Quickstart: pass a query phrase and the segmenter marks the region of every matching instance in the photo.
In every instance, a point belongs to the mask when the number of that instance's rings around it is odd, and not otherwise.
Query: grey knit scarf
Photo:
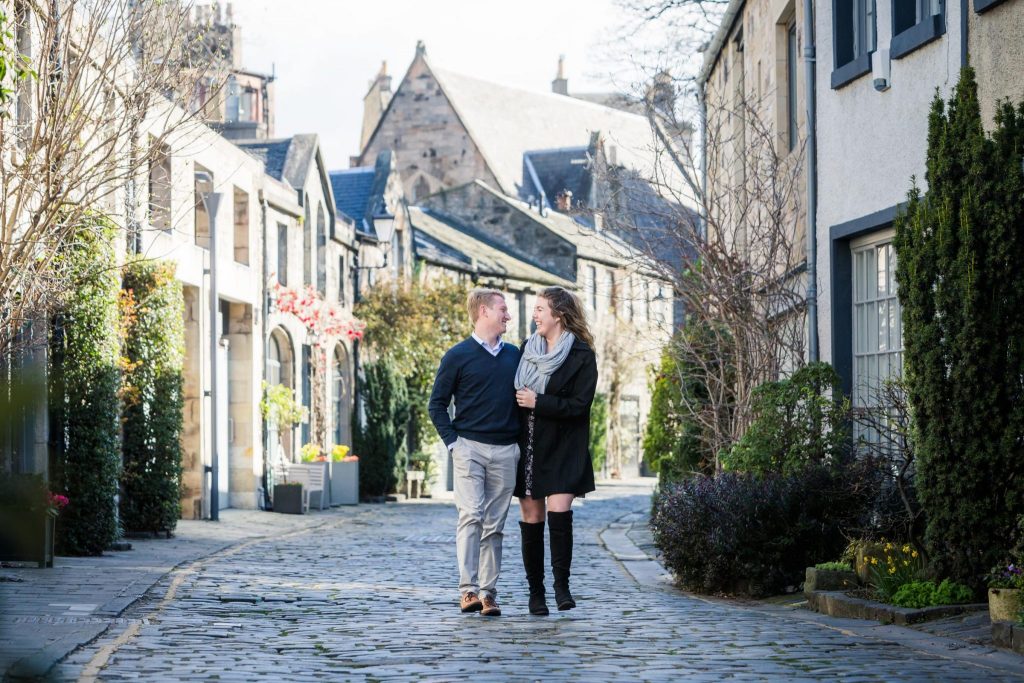
[[[570,332],[564,331],[559,338],[555,348],[551,353],[546,353],[546,342],[544,337],[535,332],[527,341],[515,376],[514,385],[516,389],[529,388],[539,395],[544,393],[551,375],[560,367],[567,357],[576,337]]]

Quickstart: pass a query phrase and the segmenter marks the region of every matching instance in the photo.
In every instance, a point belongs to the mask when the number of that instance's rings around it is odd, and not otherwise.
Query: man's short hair
[[[475,288],[469,292],[467,299],[467,306],[471,322],[475,324],[479,316],[479,309],[481,305],[491,307],[493,297],[500,297],[504,300],[504,293],[496,289],[480,288]]]

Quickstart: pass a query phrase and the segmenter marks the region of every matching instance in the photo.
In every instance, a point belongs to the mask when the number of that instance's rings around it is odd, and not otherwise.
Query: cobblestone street
[[[625,570],[637,557],[613,556],[608,527],[649,507],[649,489],[604,486],[576,509],[577,539],[573,586],[580,608],[543,618],[528,616],[515,508],[506,527],[504,568],[499,597],[505,616],[492,619],[458,612],[454,550],[455,509],[448,503],[426,501],[361,507],[318,528],[294,531],[276,539],[247,541],[178,568],[162,580],[103,637],[71,655],[53,671],[58,680],[460,680],[782,680],[1019,680],[1020,667],[986,664],[954,651],[931,650],[810,621],[803,611],[690,598],[662,582],[648,581]]]

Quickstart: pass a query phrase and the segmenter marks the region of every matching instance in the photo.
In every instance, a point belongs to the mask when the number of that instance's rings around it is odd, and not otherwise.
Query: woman
[[[526,411],[520,437],[521,458],[518,467],[515,495],[520,499],[523,560],[530,591],[529,608],[533,615],[547,615],[544,582],[544,539],[545,509],[549,527],[551,556],[556,604],[561,611],[576,607],[569,585],[573,539],[571,506],[574,498],[595,490],[593,469],[589,452],[590,411],[598,376],[592,339],[579,298],[561,287],[549,287],[539,293],[533,316],[537,331],[524,342],[515,381],[517,404]]]

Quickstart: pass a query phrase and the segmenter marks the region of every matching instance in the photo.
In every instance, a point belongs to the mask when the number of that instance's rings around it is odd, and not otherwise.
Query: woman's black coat
[[[594,475],[589,448],[590,426],[590,411],[596,389],[598,376],[595,354],[586,343],[576,340],[562,365],[551,375],[544,394],[538,395],[534,409],[533,456],[534,473],[531,497],[537,499],[559,493],[570,493],[580,496],[595,490]],[[525,494],[525,468],[527,460],[529,409],[523,409],[519,446],[521,453],[518,469],[515,496],[522,498]]]

